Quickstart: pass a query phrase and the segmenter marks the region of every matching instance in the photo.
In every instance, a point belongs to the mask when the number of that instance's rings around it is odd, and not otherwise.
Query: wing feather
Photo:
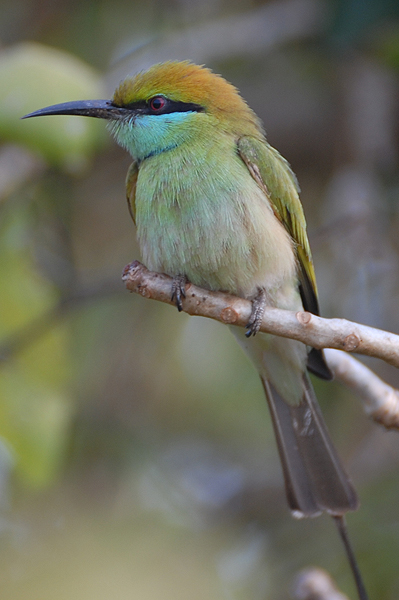
[[[304,294],[303,300],[305,309],[318,314],[317,289],[315,275],[309,243],[306,230],[306,222],[302,206],[299,197],[299,188],[297,180],[287,161],[272,147],[264,140],[248,136],[243,136],[238,141],[238,152],[253,177],[264,191],[272,206],[276,215],[286,228],[295,243],[300,270],[299,275],[300,281]]]
[[[295,243],[298,265],[299,289],[304,309],[317,315],[319,314],[318,296],[315,273],[306,228],[306,222],[301,202],[299,196],[299,187],[296,177],[287,161],[272,147],[265,140],[251,136],[242,136],[237,143],[238,152],[252,176],[264,192],[270,203],[276,216],[284,225]],[[331,379],[332,375],[325,362],[321,351],[313,349],[309,354],[308,369],[325,379]]]
[[[135,215],[136,209],[135,205],[136,187],[138,175],[138,165],[135,160],[129,167],[126,179],[126,194],[129,212],[132,219],[136,225]]]

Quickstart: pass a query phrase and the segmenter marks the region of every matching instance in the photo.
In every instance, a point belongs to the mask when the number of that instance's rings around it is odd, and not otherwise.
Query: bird
[[[53,115],[76,115],[105,119],[117,143],[130,153],[133,161],[127,173],[126,190],[129,210],[136,227],[137,237],[143,261],[150,270],[172,276],[171,296],[179,310],[183,309],[186,286],[189,282],[209,290],[227,292],[252,301],[252,312],[246,329],[231,327],[236,339],[251,359],[260,375],[270,412],[282,467],[288,505],[295,517],[313,517],[325,512],[333,517],[344,542],[354,576],[360,600],[368,598],[347,534],[344,515],[359,508],[357,495],[327,431],[308,372],[327,380],[333,377],[321,350],[307,347],[301,342],[259,331],[265,306],[319,314],[318,291],[298,182],[288,162],[268,143],[262,123],[234,85],[205,66],[186,61],[166,61],[125,79],[117,87],[111,100],[81,100],[54,105],[33,112],[22,118]]]

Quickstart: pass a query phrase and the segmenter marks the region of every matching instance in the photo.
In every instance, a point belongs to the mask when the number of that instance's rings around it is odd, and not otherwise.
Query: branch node
[[[309,325],[312,319],[312,315],[310,312],[304,311],[299,311],[296,313],[296,317],[298,321],[301,325]]]
[[[228,306],[221,311],[220,315],[222,322],[228,324],[232,324],[236,323],[238,319],[238,314],[232,307]]]
[[[138,294],[145,298],[151,298],[151,293],[147,286],[138,284],[137,286],[137,290]]]
[[[348,352],[351,352],[355,350],[359,345],[360,344],[360,340],[357,335],[352,333],[347,336],[343,341],[343,349]]]
[[[139,276],[143,274],[145,268],[139,261],[135,260],[125,266],[122,272],[122,280],[125,282],[129,281],[136,282]]]

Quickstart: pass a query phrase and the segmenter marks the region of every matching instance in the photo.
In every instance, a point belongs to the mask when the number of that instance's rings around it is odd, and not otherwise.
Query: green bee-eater
[[[233,333],[253,361],[261,377],[271,413],[283,470],[289,506],[296,516],[313,516],[326,511],[342,524],[342,515],[358,506],[357,497],[331,441],[319,409],[307,370],[327,379],[332,378],[321,351],[308,349],[301,342],[257,332],[265,304],[296,311],[305,309],[318,315],[317,288],[305,220],[295,176],[286,160],[268,144],[261,123],[234,86],[208,69],[188,62],[165,62],[120,83],[111,101],[77,101],[44,108],[26,116],[67,114],[106,118],[117,141],[131,154],[133,161],[127,176],[127,194],[130,212],[136,225],[143,261],[150,270],[166,273],[174,278],[172,293],[180,309],[186,281],[211,290],[220,290],[253,300],[253,314],[246,333],[239,328],[233,328]],[[360,598],[366,598],[365,591],[358,586]]]

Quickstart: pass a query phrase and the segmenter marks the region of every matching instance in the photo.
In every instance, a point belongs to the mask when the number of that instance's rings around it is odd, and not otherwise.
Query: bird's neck
[[[141,162],[148,158],[158,155],[203,137],[204,126],[197,112],[182,112],[155,116],[151,115],[139,116],[130,122],[110,124],[111,130],[119,144],[129,152],[136,161]]]

